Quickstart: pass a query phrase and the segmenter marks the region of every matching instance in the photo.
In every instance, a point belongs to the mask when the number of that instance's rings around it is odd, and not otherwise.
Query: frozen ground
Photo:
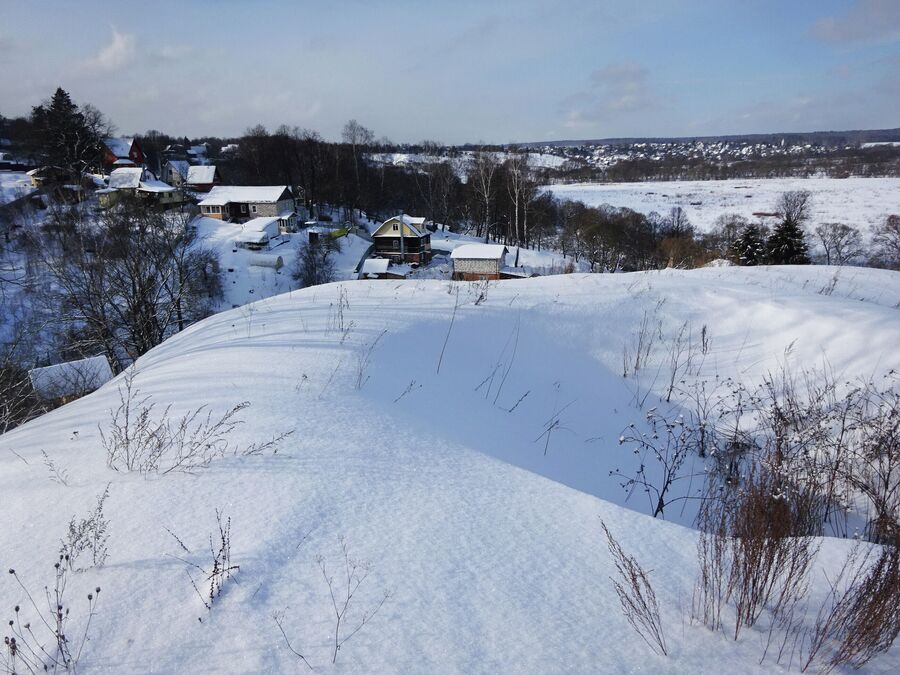
[[[87,589],[103,588],[80,670],[105,673],[247,673],[304,671],[282,640],[271,614],[279,611],[293,644],[319,670],[339,672],[555,672],[784,672],[771,658],[760,664],[763,634],[749,629],[737,643],[685,620],[695,571],[695,533],[682,525],[690,515],[676,510],[668,522],[650,519],[640,500],[627,501],[606,472],[634,460],[616,441],[624,426],[643,417],[633,394],[650,389],[649,406],[665,385],[652,377],[623,379],[620,370],[622,349],[649,311],[669,334],[684,322],[708,327],[711,347],[697,378],[736,376],[749,384],[785,362],[814,368],[827,360],[837,378],[876,375],[900,366],[900,273],[819,267],[762,267],[599,275],[570,275],[491,283],[479,304],[483,285],[432,281],[344,282],[292,292],[219,314],[189,328],[139,359],[136,384],[175,416],[205,404],[218,414],[242,400],[252,403],[230,439],[239,447],[293,429],[276,456],[227,456],[194,473],[144,476],[109,470],[97,433],[118,401],[119,378],[90,395],[0,437],[0,569],[13,568],[33,592],[49,582],[60,539],[72,514],[84,515],[109,484],[110,556],[105,567],[74,574],[69,584],[73,634],[83,621]],[[652,573],[672,654],[667,658],[653,655],[623,619],[609,577],[615,572],[599,531],[601,518]],[[330,571],[340,563],[338,537],[344,534],[352,554],[373,564],[355,599],[351,623],[391,592],[381,611],[331,661],[332,607],[316,558],[320,553]],[[241,568],[208,613],[190,585],[188,563],[204,565],[217,507],[232,519],[232,562]],[[826,538],[814,569],[813,607],[817,606],[850,544]],[[0,575],[1,618],[26,599],[8,574]],[[869,665],[870,672],[898,672],[900,655],[897,648]],[[51,479],[42,451],[66,474],[66,485]],[[554,417],[562,422],[546,444],[542,432]],[[163,528],[176,532],[188,553]]]
[[[841,222],[858,228],[865,233],[890,214],[900,214],[900,178],[874,178],[852,177],[847,179],[817,178],[738,179],[734,180],[615,183],[605,184],[558,184],[543,187],[561,199],[580,200],[591,207],[606,203],[616,207],[626,207],[646,214],[653,211],[666,215],[672,207],[681,206],[687,213],[691,223],[701,232],[710,231],[719,216],[726,213],[737,213],[755,221],[754,212],[773,212],[780,193],[791,190],[809,190],[812,194],[810,229],[824,222]]]
[[[27,194],[32,188],[31,182],[28,176],[23,172],[0,171],[0,204],[7,203]]]

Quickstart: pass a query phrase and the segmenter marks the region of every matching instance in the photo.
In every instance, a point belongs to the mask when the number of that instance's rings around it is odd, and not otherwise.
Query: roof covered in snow
[[[360,270],[360,274],[382,274],[387,272],[390,262],[388,259],[370,258],[364,261]]]
[[[453,259],[495,259],[499,260],[508,250],[506,246],[498,244],[465,244],[454,249],[449,256]]]
[[[192,166],[188,167],[186,178],[188,184],[211,184],[214,182],[216,173],[216,165],[204,165],[202,166]]]
[[[133,138],[112,137],[104,139],[104,143],[108,150],[118,158],[128,158],[134,141]]]
[[[384,229],[388,225],[397,224],[402,222],[411,233],[415,236],[421,237],[428,234],[425,224],[426,220],[424,217],[414,217],[407,214],[401,214],[388,219],[377,228],[373,235],[390,235],[391,231]]]
[[[186,177],[191,167],[187,161],[183,160],[168,160],[167,165],[171,166],[175,171],[183,177]]]
[[[113,375],[108,362],[104,356],[97,356],[29,370],[29,376],[34,391],[42,399],[55,399],[69,396],[82,395],[95,390],[111,379]]]
[[[154,192],[158,193],[175,191],[175,188],[162,181],[159,180],[154,177],[149,177],[141,181],[138,189],[145,192]]]
[[[215,186],[198,205],[205,206],[223,206],[231,202],[246,203],[274,203],[281,200],[291,198],[291,194],[286,185],[278,186]],[[287,196],[283,196],[287,190]]]
[[[109,187],[113,189],[137,189],[144,175],[144,169],[137,167],[122,167],[114,170],[110,173],[109,180]]]

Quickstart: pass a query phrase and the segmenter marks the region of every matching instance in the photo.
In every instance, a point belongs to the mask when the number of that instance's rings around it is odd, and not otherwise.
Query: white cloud
[[[562,103],[565,116],[564,125],[570,129],[587,129],[600,123],[617,122],[630,118],[634,113],[645,113],[659,108],[659,99],[650,86],[649,70],[636,63],[627,62],[607,65],[592,72],[590,76],[591,88],[587,91],[578,92],[566,98]]]
[[[890,41],[900,39],[900,2],[896,0],[858,0],[850,10],[841,16],[822,17],[814,25],[812,31],[815,36],[822,40],[835,43],[842,43],[864,41]]]
[[[133,34],[121,33],[113,26],[112,31],[112,39],[110,43],[102,48],[93,56],[84,61],[84,66],[92,70],[109,71],[117,70],[127,65],[133,61],[136,51],[136,41]]]

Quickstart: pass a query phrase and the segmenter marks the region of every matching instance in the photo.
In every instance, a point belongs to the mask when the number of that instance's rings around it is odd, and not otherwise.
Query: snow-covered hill
[[[232,452],[191,473],[147,474],[110,470],[97,427],[108,431],[123,379],[0,437],[0,567],[11,568],[40,603],[70,517],[86,515],[108,483],[109,557],[105,566],[73,574],[68,581],[73,635],[83,626],[89,589],[103,587],[80,667],[83,672],[132,673],[292,672],[306,668],[288,648],[272,615],[277,612],[293,647],[318,670],[331,670],[334,611],[320,564],[341,583],[341,535],[353,556],[372,565],[351,606],[348,632],[390,592],[380,611],[337,653],[336,672],[780,672],[772,658],[760,664],[762,634],[750,630],[737,643],[686,619],[697,564],[690,511],[666,513],[671,522],[649,518],[646,503],[626,497],[608,471],[634,462],[616,439],[666,392],[661,376],[622,377],[622,350],[649,315],[669,337],[687,323],[698,333],[705,326],[710,347],[691,378],[735,377],[752,383],[785,363],[798,367],[827,366],[840,379],[900,369],[900,273],[853,268],[771,267],[601,275],[568,275],[486,284],[421,280],[344,282],[295,291],[216,315],[187,329],[139,359],[134,385],[174,417],[207,405],[216,417],[243,400],[251,403],[228,438],[236,450],[290,431],[275,454]],[[670,643],[669,657],[654,655],[623,618],[609,578],[615,571],[599,527],[601,520],[651,572]],[[208,562],[217,509],[231,519],[231,562],[240,568],[207,612],[190,582]],[[820,603],[850,543],[826,538],[814,568],[812,602]],[[0,577],[0,616],[27,600],[12,575]],[[897,648],[870,664],[880,673],[900,668]]]

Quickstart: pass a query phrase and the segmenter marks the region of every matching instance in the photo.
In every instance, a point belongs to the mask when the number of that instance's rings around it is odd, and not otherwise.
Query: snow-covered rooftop
[[[33,369],[28,372],[34,392],[42,399],[54,399],[76,395],[81,395],[95,390],[111,379],[113,375],[108,362],[104,356],[97,356]]]
[[[133,138],[113,137],[104,139],[104,143],[111,153],[120,158],[128,158],[134,140]]]
[[[215,186],[198,205],[205,206],[223,206],[231,202],[260,203],[276,203],[288,188],[284,185],[278,186]]]
[[[449,256],[453,259],[500,259],[508,251],[506,246],[498,244],[476,244],[465,244],[454,249]]]
[[[109,187],[113,189],[137,189],[140,185],[144,173],[144,169],[137,167],[122,167],[114,170],[110,173],[109,180]]]
[[[201,166],[189,166],[186,175],[186,181],[190,184],[210,184],[214,182],[215,179],[216,165],[203,165]]]
[[[370,258],[364,261],[360,270],[361,274],[382,274],[387,272],[390,262],[388,259]]]

